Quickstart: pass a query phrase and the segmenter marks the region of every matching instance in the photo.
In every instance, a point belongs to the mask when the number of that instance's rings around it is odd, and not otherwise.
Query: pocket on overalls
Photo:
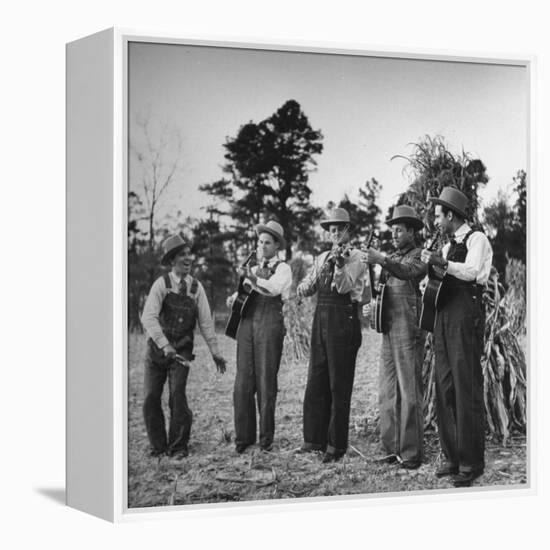
[[[336,340],[335,344],[348,347],[353,346],[357,336],[355,333],[354,328],[352,305],[341,308],[339,307],[332,310],[339,312],[335,317],[335,322],[333,325],[333,329],[335,333]]]

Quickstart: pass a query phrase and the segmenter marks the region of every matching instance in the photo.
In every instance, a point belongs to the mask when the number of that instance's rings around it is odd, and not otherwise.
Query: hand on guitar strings
[[[257,276],[252,272],[252,268],[249,266],[245,266],[247,267],[243,267],[239,268],[238,273],[239,271],[239,276],[244,277],[249,280],[252,285],[255,285],[257,280]]]
[[[230,310],[237,296],[237,293],[234,293],[228,297],[226,301],[226,305]]]
[[[440,252],[432,252],[428,250],[424,249],[421,253],[421,260],[429,265],[432,265],[444,268],[446,268],[448,264],[447,260],[442,257]]]

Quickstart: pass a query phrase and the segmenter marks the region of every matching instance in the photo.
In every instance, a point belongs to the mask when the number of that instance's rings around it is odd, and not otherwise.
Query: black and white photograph
[[[185,547],[231,549],[315,548],[510,549],[543,547],[550,499],[549,446],[548,305],[546,215],[549,203],[550,61],[546,11],[542,2],[461,3],[282,0],[261,3],[252,0],[41,2],[25,0],[3,6],[3,107],[3,312],[3,547],[72,549]]]
[[[127,196],[128,442],[127,503],[128,509],[275,500],[296,501],[335,497],[524,488],[529,484],[527,423],[527,238],[529,75],[525,64],[472,58],[462,60],[368,53],[135,41],[129,42],[127,62]]]

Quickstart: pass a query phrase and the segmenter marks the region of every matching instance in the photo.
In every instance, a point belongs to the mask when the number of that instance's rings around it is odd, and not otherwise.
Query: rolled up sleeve
[[[358,291],[357,286],[363,282],[365,270],[365,266],[361,259],[361,254],[358,250],[353,250],[350,256],[342,267],[336,267],[334,273],[333,281],[336,291],[340,294],[345,294],[354,291]]]
[[[203,286],[199,283],[197,294],[198,324],[201,334],[206,342],[212,355],[219,355],[219,349],[216,336],[214,323],[206,294]]]
[[[161,277],[153,284],[145,303],[141,318],[142,325],[145,331],[158,347],[162,348],[170,343],[164,334],[160,325],[159,316],[166,293],[166,286],[163,278]]]
[[[414,251],[400,258],[396,259],[388,256],[382,266],[392,275],[399,279],[406,280],[421,280],[427,273],[427,265],[421,259],[421,249],[415,249]]]
[[[318,274],[324,264],[326,258],[329,252],[324,252],[316,258],[311,269],[300,283],[299,286],[302,290],[304,296],[312,296],[317,291],[318,285]]]

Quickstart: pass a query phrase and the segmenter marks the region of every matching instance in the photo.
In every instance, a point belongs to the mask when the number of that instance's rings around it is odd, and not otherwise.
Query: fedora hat
[[[180,236],[176,234],[168,237],[162,244],[163,255],[161,261],[161,265],[169,265],[172,259],[182,250],[190,245]]]
[[[441,192],[439,198],[430,198],[431,202],[447,207],[461,216],[461,217],[466,218],[466,209],[468,205],[468,199],[464,193],[453,187],[444,187]]]
[[[405,205],[401,205],[399,206],[395,206],[393,210],[391,219],[387,220],[385,224],[390,225],[398,223],[403,223],[407,224],[411,226],[416,230],[420,230],[424,225],[421,219],[417,217],[415,210],[411,206]]]
[[[320,222],[321,227],[324,229],[328,229],[329,226],[335,224],[347,224],[351,226],[349,213],[345,209],[341,208],[334,208],[329,211],[328,217]]]
[[[280,244],[282,249],[286,247],[286,242],[284,238],[284,232],[282,226],[278,222],[274,221],[269,221],[265,224],[258,224],[255,229],[256,233],[258,236],[262,233],[267,233],[274,237]]]

